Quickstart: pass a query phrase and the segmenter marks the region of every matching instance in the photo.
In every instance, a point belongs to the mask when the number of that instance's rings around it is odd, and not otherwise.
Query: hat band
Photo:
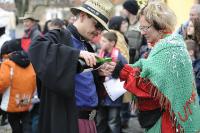
[[[97,16],[101,19],[106,23],[108,22],[108,19],[102,14],[93,8],[86,4],[82,4],[84,5],[82,7],[86,8],[88,10],[93,13],[93,14]]]

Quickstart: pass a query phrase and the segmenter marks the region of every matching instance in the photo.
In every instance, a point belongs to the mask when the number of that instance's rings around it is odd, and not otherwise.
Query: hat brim
[[[105,29],[105,30],[109,30],[109,29],[106,23],[101,19],[86,9],[82,7],[74,7],[70,8],[70,9],[73,15],[77,15],[80,11],[82,11],[90,15],[96,19]]]
[[[32,17],[19,17],[19,20],[31,19],[37,22],[39,22],[39,20],[31,18]]]

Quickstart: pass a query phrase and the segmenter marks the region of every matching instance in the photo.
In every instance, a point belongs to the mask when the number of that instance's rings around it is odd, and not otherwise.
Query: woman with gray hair
[[[183,39],[180,35],[171,33],[175,30],[176,17],[173,11],[166,6],[163,2],[150,2],[148,5],[141,9],[138,16],[140,25],[141,34],[144,35],[147,41],[153,48],[146,59],[141,59],[134,64],[125,65],[117,64],[113,74],[114,78],[119,76],[122,81],[125,81],[124,88],[131,92],[136,96],[139,112],[139,121],[142,127],[145,128],[147,133],[172,133],[181,132],[192,133],[200,131],[200,109],[198,103],[196,89],[192,69],[192,64]]]

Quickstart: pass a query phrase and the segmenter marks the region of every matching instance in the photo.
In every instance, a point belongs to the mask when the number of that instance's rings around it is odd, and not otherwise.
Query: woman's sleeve
[[[132,67],[129,65],[125,65],[120,72],[119,77],[121,81],[125,81],[124,86],[125,89],[137,96],[140,97],[150,98],[151,96],[149,90],[150,92],[150,88],[154,87],[151,82],[147,79],[143,78],[140,77],[140,70],[141,72],[140,68],[136,67]]]

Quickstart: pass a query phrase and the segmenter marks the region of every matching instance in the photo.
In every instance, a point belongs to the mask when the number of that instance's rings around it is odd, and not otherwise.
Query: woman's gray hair
[[[152,1],[154,2],[149,2],[146,6],[141,9],[138,14],[138,18],[141,18],[139,17],[144,16],[147,22],[153,25],[154,28],[159,31],[159,30],[163,30],[165,32],[173,32],[175,30],[176,22],[177,22],[175,13],[163,2],[159,1]]]

